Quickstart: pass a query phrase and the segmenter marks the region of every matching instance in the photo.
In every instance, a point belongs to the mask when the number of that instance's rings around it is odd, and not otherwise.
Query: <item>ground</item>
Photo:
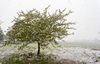
[[[62,62],[66,60],[78,62],[83,62],[87,64],[100,64],[100,50],[92,49],[88,48],[76,47],[58,47],[54,48],[52,47],[47,49],[41,50],[41,53],[44,53],[45,55],[50,54],[58,55],[58,58],[57,59],[62,61]],[[36,53],[37,51],[38,50],[34,47],[32,47],[32,45],[27,46],[27,47],[22,50],[18,50],[17,47],[19,46],[12,45],[8,45],[8,46],[0,48],[0,59],[1,59],[6,56],[12,53],[26,53],[31,52]]]

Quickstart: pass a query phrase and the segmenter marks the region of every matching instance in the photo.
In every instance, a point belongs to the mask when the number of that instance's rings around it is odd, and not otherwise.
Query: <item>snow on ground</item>
[[[70,47],[68,48],[60,48],[54,49],[50,52],[45,53],[48,54],[52,54],[57,55],[60,57],[57,59],[67,59],[75,61],[84,62],[86,62],[88,64],[100,64],[100,55],[100,51],[88,49],[88,48],[74,47]],[[1,59],[6,55],[13,53],[20,52],[20,50],[19,52],[16,48],[16,50],[3,50],[5,51],[0,50],[0,57]],[[98,60],[99,62],[97,62]],[[22,52],[22,51],[21,50],[21,52]],[[99,58],[98,59],[98,57],[99,57]]]
[[[100,60],[97,58],[100,57],[100,51],[96,51],[89,49],[77,47],[71,47],[69,48],[59,48],[60,51],[54,50],[51,52],[53,53],[49,52],[46,54],[52,54],[57,55],[61,58],[59,59],[67,59],[75,61],[84,62],[86,62],[88,64],[93,64],[91,63],[96,64],[98,60],[99,62]],[[100,62],[97,63],[100,64]]]

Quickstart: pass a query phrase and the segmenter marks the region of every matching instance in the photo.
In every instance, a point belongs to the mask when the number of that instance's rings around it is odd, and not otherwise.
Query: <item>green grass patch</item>
[[[59,42],[59,46],[60,45],[63,47],[78,47],[89,48],[96,49],[100,49],[100,42]]]

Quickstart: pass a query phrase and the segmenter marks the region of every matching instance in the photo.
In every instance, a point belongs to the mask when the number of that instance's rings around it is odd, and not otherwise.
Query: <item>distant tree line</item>
[[[4,40],[4,36],[3,31],[0,26],[0,43]]]

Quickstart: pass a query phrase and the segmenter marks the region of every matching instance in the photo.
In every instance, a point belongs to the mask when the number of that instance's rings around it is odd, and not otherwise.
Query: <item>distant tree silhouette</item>
[[[0,41],[3,41],[4,37],[3,39],[4,35],[3,32],[0,26]]]

